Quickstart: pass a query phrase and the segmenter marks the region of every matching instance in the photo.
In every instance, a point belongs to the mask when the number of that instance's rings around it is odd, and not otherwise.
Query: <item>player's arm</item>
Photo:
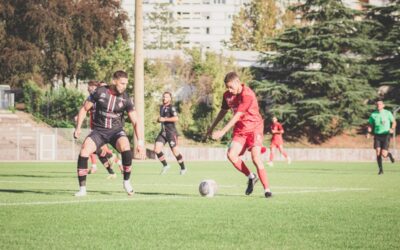
[[[88,111],[93,107],[93,103],[89,101],[85,101],[85,102],[79,111],[78,115],[77,116],[76,123],[76,127],[74,133],[74,137],[75,139],[79,138],[79,136],[81,132],[81,127],[84,120],[86,116]]]
[[[221,109],[218,114],[217,116],[210,127],[207,132],[206,137],[207,139],[210,135],[211,137],[212,132],[214,129],[218,124],[225,116],[228,111],[228,109]]]
[[[390,133],[394,133],[395,129],[396,129],[397,123],[393,116],[391,116],[391,121],[392,125],[391,123]]]
[[[135,133],[134,133],[137,140],[137,145],[136,149],[138,153],[138,155],[140,159],[144,159],[145,157],[144,143],[144,139],[142,136],[142,132],[139,126],[137,112],[134,110],[132,110],[128,112],[128,116],[132,124]]]
[[[371,133],[372,133],[373,129],[373,126],[374,120],[372,116],[370,116],[367,127],[367,132],[366,137],[369,138]]]
[[[171,117],[159,117],[158,121],[161,122],[177,122],[179,120],[178,117],[179,116],[175,116]]]
[[[245,113],[241,112],[236,112],[229,122],[226,124],[222,130],[217,131],[212,134],[212,138],[216,140],[221,138],[235,125],[237,121],[239,121],[242,116]]]

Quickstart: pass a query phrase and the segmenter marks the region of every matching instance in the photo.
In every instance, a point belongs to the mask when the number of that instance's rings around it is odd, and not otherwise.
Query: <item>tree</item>
[[[364,123],[364,119],[368,109],[365,101],[375,96],[374,91],[369,82],[380,77],[379,69],[370,63],[377,48],[377,41],[369,38],[369,33],[377,25],[373,22],[363,21],[359,12],[345,7],[340,0],[307,0],[304,4],[297,6],[294,10],[301,13],[306,23],[304,27],[294,27],[287,29],[269,44],[276,48],[277,53],[265,54],[263,62],[269,65],[265,69],[264,81],[254,83],[257,92],[269,106],[266,113],[278,115],[286,124],[287,135],[298,138],[302,135],[307,136],[311,142],[319,143],[332,136],[341,133],[344,129]]]
[[[294,20],[293,15],[290,10],[281,11],[275,0],[252,0],[250,3],[241,8],[240,12],[233,17],[232,34],[230,41],[230,46],[232,49],[264,51],[270,49],[266,43],[266,40],[271,39],[281,32],[281,27],[286,27],[293,24]]]
[[[122,27],[128,16],[122,11],[120,2],[111,0],[99,1],[95,0],[79,1],[33,0],[5,0],[0,2],[0,19],[6,37],[0,44],[0,67],[2,71],[0,82],[14,86],[21,86],[27,79],[31,79],[40,74],[43,83],[51,83],[54,78],[61,79],[65,84],[65,78],[74,79],[77,72],[77,65],[89,56],[96,47],[105,47],[109,41],[113,41],[119,34],[127,40],[127,31]]]
[[[146,33],[151,34],[152,40],[148,41],[149,43],[145,47],[149,49],[162,49],[181,48],[185,40],[186,34],[182,27],[178,26],[176,19],[174,17],[174,13],[168,9],[169,4],[165,3],[159,3],[154,5],[154,10],[146,15],[149,21],[149,26]]]
[[[79,65],[78,72],[78,77],[81,79],[95,79],[101,81],[110,82],[112,78],[113,73],[118,70],[123,70],[127,72],[129,76],[130,82],[132,82],[131,77],[132,79],[133,65],[133,55],[128,42],[124,41],[120,35],[114,42],[110,42],[105,48],[100,47],[94,50],[92,56]]]
[[[378,22],[382,25],[374,31],[374,38],[382,41],[379,47],[380,49],[376,55],[375,63],[379,66],[383,73],[381,78],[374,82],[376,87],[383,86],[389,86],[388,91],[384,95],[386,99],[388,99],[387,103],[390,104],[400,105],[400,81],[400,20],[399,16],[400,10],[400,0],[391,0],[388,5],[381,7],[370,7],[368,14],[369,20],[373,20]]]

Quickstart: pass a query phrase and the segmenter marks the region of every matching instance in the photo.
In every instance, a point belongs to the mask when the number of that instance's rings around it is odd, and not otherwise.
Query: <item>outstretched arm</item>
[[[208,130],[206,134],[206,138],[210,137],[214,129],[218,124],[225,116],[228,111],[229,110],[224,109],[221,109],[218,114],[214,121]]]
[[[235,125],[237,121],[239,121],[241,117],[243,114],[243,112],[237,112],[231,119],[224,127],[222,130],[217,131],[212,134],[212,138],[216,140],[221,138]]]

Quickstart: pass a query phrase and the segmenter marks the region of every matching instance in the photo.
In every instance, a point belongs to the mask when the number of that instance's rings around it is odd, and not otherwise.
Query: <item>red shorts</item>
[[[283,141],[281,140],[273,140],[272,142],[271,140],[270,148],[276,147],[277,148],[283,145]]]
[[[245,151],[246,149],[250,149],[256,146],[258,146],[262,147],[263,139],[263,127],[259,128],[258,128],[254,131],[249,132],[245,133],[241,133],[233,134],[233,137],[232,142],[236,142],[241,144],[243,147],[242,151]]]

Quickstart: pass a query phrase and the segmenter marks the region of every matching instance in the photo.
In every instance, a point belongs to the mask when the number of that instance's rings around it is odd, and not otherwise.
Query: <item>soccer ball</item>
[[[214,180],[202,180],[199,186],[199,190],[200,194],[204,197],[212,197],[216,194],[218,189],[217,184]]]

